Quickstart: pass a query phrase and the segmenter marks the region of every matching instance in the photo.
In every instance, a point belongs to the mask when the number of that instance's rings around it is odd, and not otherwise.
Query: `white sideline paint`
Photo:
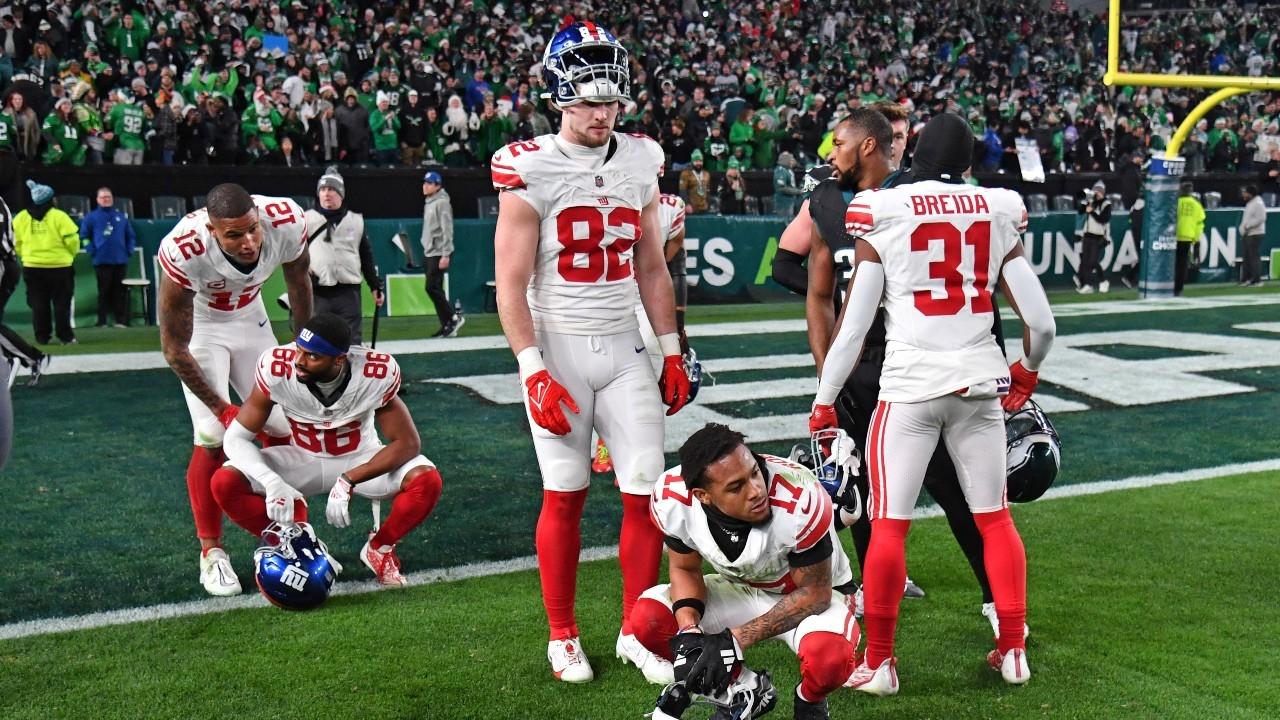
[[[1059,305],[1052,308],[1056,318],[1102,315],[1211,309],[1225,307],[1262,306],[1280,304],[1280,294],[1262,295],[1232,295],[1123,301],[1099,301]],[[160,369],[168,367],[159,350],[141,352],[79,355],[56,357],[44,374],[61,374]],[[385,341],[378,349],[396,355],[428,354],[500,349],[508,347],[502,335],[475,337]],[[758,334],[806,332],[805,322],[802,318],[793,320],[692,324],[686,329],[689,337],[719,337]],[[712,371],[728,370],[712,366]]]
[[[232,598],[217,598],[118,610],[84,615],[19,622],[0,626],[0,641],[127,624],[269,606],[268,602],[258,594],[247,594]],[[1237,475],[1280,470],[1280,457],[1266,460],[1096,482],[1057,486],[1049,490],[1040,501],[1170,485]],[[405,577],[411,586],[424,585],[531,570],[536,568],[536,556],[527,556],[508,560],[471,564],[449,568],[410,573]],[[355,595],[378,591],[382,589],[373,579],[359,582],[342,582],[335,585],[334,596]],[[617,546],[583,548],[580,557],[583,562],[611,559],[617,556]],[[942,511],[936,504],[917,508],[913,514],[914,520],[944,516]]]

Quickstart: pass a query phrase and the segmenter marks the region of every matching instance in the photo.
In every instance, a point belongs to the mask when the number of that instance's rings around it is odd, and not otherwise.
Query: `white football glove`
[[[272,476],[262,481],[266,496],[266,507],[268,518],[274,522],[285,524],[292,523],[294,519],[294,502],[300,500],[306,505],[305,497],[299,492],[284,482],[280,476],[273,474]]]
[[[336,528],[344,528],[350,525],[349,511],[349,502],[352,496],[353,484],[347,480],[344,473],[338,477],[329,494],[326,510],[326,517],[329,523]]]

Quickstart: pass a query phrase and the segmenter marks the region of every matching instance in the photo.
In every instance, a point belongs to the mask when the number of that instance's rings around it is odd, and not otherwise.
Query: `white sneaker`
[[[993,638],[999,639],[999,623],[995,608],[994,602],[989,603],[983,603],[981,610],[981,614],[988,619],[993,631]],[[1029,637],[1029,624],[1024,622],[1024,640]]]
[[[232,567],[227,554],[222,548],[212,548],[206,553],[202,553],[200,559],[200,581],[207,592],[213,596],[224,597],[237,595],[242,592],[242,587]]]
[[[452,338],[457,336],[460,329],[466,322],[466,318],[461,314],[456,314],[444,337]]]
[[[843,686],[880,697],[898,694],[899,687],[898,678],[896,672],[896,658],[890,657],[882,662],[878,668],[871,669],[863,659]]]
[[[987,656],[988,664],[992,669],[999,670],[1006,683],[1018,685],[1024,684],[1032,677],[1026,657],[1025,649],[1015,648],[1002,655],[998,650],[992,650]]]
[[[594,679],[594,674],[577,636],[564,640],[553,640],[548,643],[547,657],[551,664],[553,673],[558,680],[573,683],[585,683]]]
[[[619,633],[615,648],[616,656],[626,664],[633,664],[640,669],[647,681],[654,684],[667,685],[675,681],[672,663],[664,658],[653,653],[643,646],[634,634],[625,634]]]
[[[1092,294],[1094,291],[1093,287],[1088,285],[1084,285],[1076,288],[1077,293],[1082,294]]]
[[[1106,280],[1102,280],[1099,284],[1098,291],[1101,293],[1109,293],[1110,283]]]

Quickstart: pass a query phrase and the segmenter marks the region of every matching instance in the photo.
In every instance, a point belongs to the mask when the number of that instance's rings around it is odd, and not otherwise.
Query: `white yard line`
[[[164,619],[208,614],[240,609],[269,606],[266,600],[252,590],[251,578],[245,578],[248,593],[234,598],[216,598],[111,611],[59,618],[36,620],[0,625],[0,640],[14,639]],[[1191,482],[1250,473],[1280,470],[1280,457],[1267,460],[1132,477],[1124,479],[1058,486],[1049,490],[1040,501]],[[449,568],[410,573],[406,576],[410,585],[425,585],[536,569],[536,556],[526,556],[508,560],[470,564]],[[355,595],[377,591],[381,588],[373,580],[340,582],[335,588],[334,595]],[[580,559],[585,562],[615,558],[618,546],[584,548]],[[940,517],[944,514],[936,505],[919,507],[913,516],[917,519]]]
[[[1151,300],[1097,301],[1054,306],[1054,316],[1061,318],[1087,316],[1209,309],[1227,307],[1262,306],[1280,304],[1280,294],[1231,295]],[[56,356],[45,373],[56,374],[160,369],[168,367],[159,350],[141,352]],[[476,337],[383,341],[378,348],[394,355],[433,354],[502,349],[507,347],[506,339],[499,335]],[[806,332],[805,320],[801,318],[790,320],[690,324],[687,329],[689,337],[719,337],[744,335]],[[802,314],[803,308],[797,304],[797,313]]]

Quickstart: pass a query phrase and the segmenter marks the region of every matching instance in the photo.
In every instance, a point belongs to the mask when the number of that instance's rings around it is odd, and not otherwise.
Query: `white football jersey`
[[[659,204],[663,243],[669,242],[684,229],[685,217],[685,201],[678,195],[662,193]]]
[[[257,265],[248,273],[244,273],[231,264],[209,229],[207,211],[202,208],[185,216],[161,241],[157,254],[161,269],[174,282],[195,293],[194,316],[197,320],[230,321],[250,315],[266,317],[260,298],[261,287],[281,264],[296,260],[306,248],[307,226],[303,209],[291,199],[253,195],[258,210],[262,236],[261,254]]]
[[[771,519],[751,527],[744,549],[737,558],[730,560],[718,546],[709,527],[707,513],[680,476],[680,466],[667,470],[655,485],[651,497],[651,514],[655,523],[664,534],[678,540],[694,550],[721,575],[731,580],[782,595],[795,589],[788,555],[811,549],[826,535],[832,540],[831,573],[833,585],[841,585],[852,580],[850,564],[837,535],[833,522],[833,506],[829,496],[810,470],[786,459],[770,455],[759,455],[765,462],[765,472],[770,491]]]
[[[1005,256],[1019,243],[1028,219],[1021,197],[1015,191],[933,181],[925,181],[879,190],[863,191],[854,197],[845,215],[848,234],[869,241],[881,258],[885,276],[886,355],[880,380],[880,398],[892,402],[918,402],[968,388],[1008,386],[1008,367],[992,333],[993,313],[991,297]]]
[[[389,354],[377,352],[362,346],[352,346],[347,354],[350,376],[347,386],[333,404],[326,407],[308,386],[294,378],[294,362],[299,351],[294,343],[275,347],[263,353],[259,360],[255,378],[256,387],[281,408],[290,426],[294,445],[319,457],[336,457],[381,444],[375,431],[374,412],[395,400],[401,383],[401,374],[397,363]]]
[[[637,295],[633,264],[634,246],[641,238],[641,210],[654,199],[664,160],[662,148],[647,136],[613,133],[617,146],[611,158],[596,170],[566,155],[558,146],[556,135],[546,135],[527,141],[513,143],[493,154],[491,165],[494,188],[517,194],[537,212],[541,220],[537,257],[527,296],[535,326],[553,332],[578,335],[614,334],[636,329],[633,307]]]

